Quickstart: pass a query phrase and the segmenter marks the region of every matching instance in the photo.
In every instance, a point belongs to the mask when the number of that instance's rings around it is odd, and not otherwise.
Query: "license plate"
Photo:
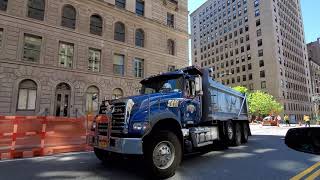
[[[99,141],[99,147],[102,148],[107,148],[107,141]]]
[[[98,141],[98,146],[101,148],[107,148],[108,146],[108,138],[104,136],[99,136]]]

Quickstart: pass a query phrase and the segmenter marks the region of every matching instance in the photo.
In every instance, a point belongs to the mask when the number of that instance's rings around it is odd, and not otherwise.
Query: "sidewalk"
[[[253,135],[268,135],[281,136],[285,136],[288,130],[292,128],[301,128],[305,127],[304,125],[300,126],[298,125],[300,124],[292,124],[289,126],[288,126],[284,124],[280,124],[278,128],[278,126],[263,126],[260,124],[250,124],[250,128]],[[311,125],[311,127],[320,127],[320,125]]]

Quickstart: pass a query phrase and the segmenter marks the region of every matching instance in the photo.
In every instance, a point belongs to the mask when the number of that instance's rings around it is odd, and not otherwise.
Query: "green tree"
[[[271,114],[275,114],[273,115],[280,114],[283,110],[283,106],[275,100],[275,98],[271,95],[265,92],[261,91],[259,91],[249,92],[247,88],[242,86],[239,86],[232,88],[242,93],[246,93],[247,94],[247,98],[249,109],[249,113],[254,116],[263,116]]]
[[[248,93],[248,89],[246,87],[240,86],[235,86],[237,87],[233,87],[233,89],[242,93],[244,93],[242,94]]]
[[[281,113],[283,110],[283,106],[275,100],[273,96],[265,92],[260,91],[256,91],[254,92],[249,94],[248,99],[249,108],[249,112],[253,115],[260,116],[262,115],[277,114]]]

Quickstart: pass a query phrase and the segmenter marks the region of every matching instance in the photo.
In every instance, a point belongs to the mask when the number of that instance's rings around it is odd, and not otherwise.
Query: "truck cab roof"
[[[143,84],[150,81],[152,78],[152,80],[163,79],[168,79],[174,77],[178,77],[186,74],[191,75],[202,75],[201,69],[195,66],[190,66],[185,68],[174,70],[176,71],[162,73],[155,75],[149,77],[142,80],[140,83]]]

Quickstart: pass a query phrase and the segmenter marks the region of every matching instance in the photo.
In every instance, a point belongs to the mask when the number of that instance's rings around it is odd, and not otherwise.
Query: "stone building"
[[[245,86],[250,90],[260,90],[265,91],[271,94],[280,102],[284,105],[284,113],[289,114],[292,121],[302,120],[303,115],[307,114],[310,115],[312,111],[311,96],[311,83],[304,32],[300,0],[291,1],[283,0],[209,0],[191,14],[191,23],[192,39],[191,43],[192,49],[192,63],[205,67],[212,67],[214,71],[214,78],[224,84],[231,86],[236,86],[240,85]]]
[[[318,40],[314,42],[307,44],[308,54],[309,60],[310,66],[309,64],[310,70],[311,79],[312,85],[312,92],[314,103],[314,109],[316,114],[317,112],[319,116],[320,106],[320,38],[318,38]]]
[[[138,93],[139,82],[142,78],[165,71],[188,65],[187,0],[89,0],[0,0],[0,115],[33,115],[78,116],[97,110],[98,103],[104,98],[113,99]],[[92,101],[92,95],[98,94],[98,101]]]

